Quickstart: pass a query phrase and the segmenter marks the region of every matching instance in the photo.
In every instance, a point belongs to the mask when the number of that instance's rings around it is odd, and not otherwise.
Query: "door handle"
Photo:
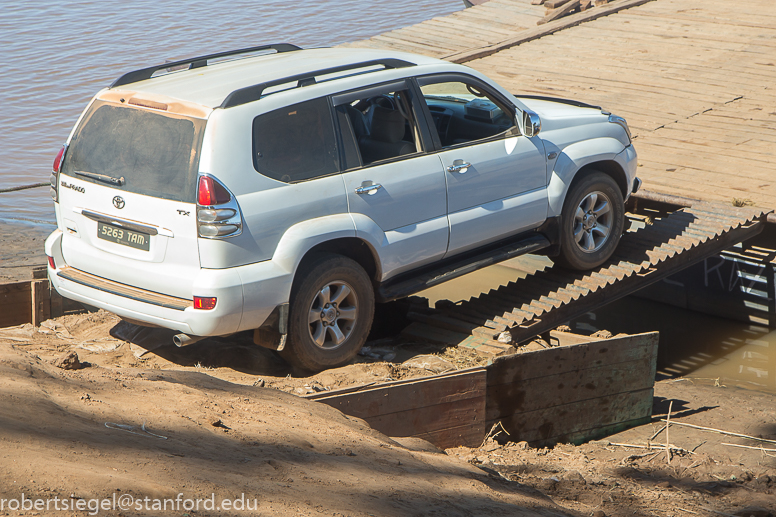
[[[368,195],[372,195],[378,191],[383,186],[380,184],[372,184],[370,185],[358,187],[355,190],[356,193],[362,195],[366,194]]]
[[[451,173],[456,172],[462,174],[466,173],[471,164],[467,162],[464,162],[460,160],[455,161],[461,163],[455,163],[447,167],[446,170]]]

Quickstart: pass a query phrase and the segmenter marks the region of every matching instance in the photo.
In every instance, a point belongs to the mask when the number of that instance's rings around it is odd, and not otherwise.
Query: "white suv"
[[[358,49],[306,49],[281,43],[206,56],[129,72],[91,100],[55,160],[52,187],[58,227],[46,241],[50,281],[62,296],[105,309],[138,324],[177,329],[176,344],[253,329],[256,343],[276,349],[300,369],[315,370],[346,364],[357,353],[369,331],[376,303],[397,299],[475,269],[522,253],[543,252],[566,267],[587,270],[609,259],[624,229],[624,200],[637,189],[636,156],[625,121],[596,107],[568,100],[513,95],[471,68],[417,55]]]

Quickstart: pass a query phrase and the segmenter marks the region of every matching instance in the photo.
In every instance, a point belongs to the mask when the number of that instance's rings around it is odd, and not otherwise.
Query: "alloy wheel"
[[[354,290],[346,282],[334,281],[325,285],[315,296],[311,304],[308,320],[310,335],[315,345],[323,349],[334,349],[342,345],[350,336],[353,331],[358,313],[358,301]]]
[[[587,194],[580,202],[575,212],[573,233],[574,239],[579,249],[586,253],[593,253],[602,248],[607,241],[611,232],[613,221],[613,213],[610,200],[607,195],[599,191],[595,191]]]

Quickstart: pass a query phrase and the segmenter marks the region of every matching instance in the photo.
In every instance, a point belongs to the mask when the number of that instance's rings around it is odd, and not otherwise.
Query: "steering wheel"
[[[381,107],[392,110],[395,110],[396,108],[394,101],[390,96],[386,95],[381,95],[373,97],[367,99],[367,104],[371,106],[372,105],[380,106]]]

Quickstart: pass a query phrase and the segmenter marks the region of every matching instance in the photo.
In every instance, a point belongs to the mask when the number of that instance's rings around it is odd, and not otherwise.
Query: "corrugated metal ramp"
[[[513,343],[520,343],[547,332],[575,318],[636,291],[758,234],[763,230],[767,211],[753,207],[737,208],[725,205],[699,202],[692,206],[669,214],[624,235],[614,256],[604,265],[589,272],[575,272],[556,267],[548,268],[459,304],[409,313],[409,319],[414,322],[402,333],[407,337],[457,344],[489,354],[509,353],[513,346],[497,341],[501,332],[510,332]]]

